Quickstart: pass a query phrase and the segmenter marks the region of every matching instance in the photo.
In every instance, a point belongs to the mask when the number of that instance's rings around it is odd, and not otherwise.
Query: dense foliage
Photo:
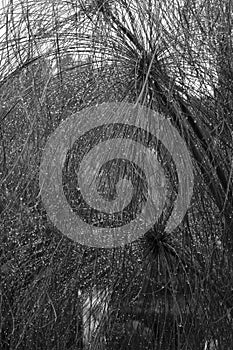
[[[0,297],[1,302],[0,341],[1,349],[144,349],[178,349],[197,350],[230,349],[233,342],[233,270],[232,258],[233,250],[232,145],[233,125],[232,6],[231,1],[193,0],[150,0],[88,1],[84,0],[58,1],[16,1],[5,1],[1,7],[0,122],[0,205],[1,215],[0,258],[1,274]],[[186,142],[192,158],[195,178],[194,192],[188,212],[179,227],[171,235],[165,234],[163,225],[149,231],[140,239],[122,248],[100,249],[83,246],[71,241],[55,228],[48,217],[40,197],[39,170],[42,153],[49,136],[67,117],[89,106],[116,101],[125,101],[143,104],[167,117]]]

